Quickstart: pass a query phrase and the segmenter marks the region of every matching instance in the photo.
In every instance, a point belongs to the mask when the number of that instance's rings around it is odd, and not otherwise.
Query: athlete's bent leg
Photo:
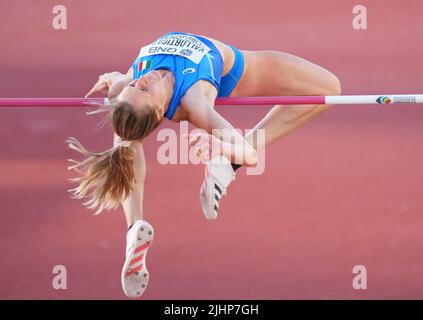
[[[340,81],[333,74],[319,66],[290,54],[274,51],[260,51],[258,52],[248,52],[251,71],[247,73],[241,82],[236,93],[239,96],[256,95],[254,96],[303,95],[339,95],[341,91]],[[255,134],[261,129],[265,130],[265,145],[269,144],[286,136],[330,108],[330,105],[304,105],[288,106],[276,105],[270,111],[246,136],[246,140],[257,150],[264,147],[257,145],[258,140]],[[221,196],[226,193],[227,188],[235,176],[235,171],[241,166],[236,164],[229,165],[221,162],[213,167],[211,162],[206,167],[206,177],[200,190],[200,199],[203,212],[208,219],[216,219]]]
[[[269,112],[246,136],[246,140],[257,150],[264,147],[257,145],[258,138],[255,136],[258,130],[264,129],[265,137],[265,147],[273,142],[282,138],[309,122],[311,120],[330,108],[333,105],[299,105],[295,107],[290,106],[276,105]],[[337,91],[334,91],[333,95],[335,95]]]
[[[341,94],[341,87],[339,79],[333,74],[321,67],[303,59],[290,54],[279,52],[269,51],[261,52],[263,61],[268,61],[269,69],[261,73],[261,80],[256,95],[337,95]],[[257,148],[255,134],[260,129],[265,129],[265,145],[269,145],[273,142],[286,136],[330,108],[330,105],[276,105],[269,112],[255,127],[246,137],[247,141]]]

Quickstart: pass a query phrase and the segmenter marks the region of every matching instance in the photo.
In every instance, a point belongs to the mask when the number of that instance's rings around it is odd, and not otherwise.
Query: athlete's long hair
[[[87,150],[75,137],[69,137],[66,141],[68,147],[77,151],[84,155],[86,159],[82,161],[68,160],[74,164],[67,168],[76,171],[82,176],[68,180],[72,182],[79,182],[78,186],[68,191],[74,194],[70,198],[82,199],[87,195],[90,189],[94,189],[88,196],[89,200],[83,204],[88,208],[93,209],[98,208],[95,214],[100,214],[105,208],[109,211],[118,207],[127,197],[136,183],[134,170],[133,166],[136,155],[136,151],[133,145],[125,146],[117,143],[114,147],[103,152],[98,153]],[[85,113],[88,115],[103,112],[107,112],[107,116],[103,123],[110,119],[112,128],[115,134],[120,137],[122,141],[138,141],[143,139],[149,135],[153,130],[159,126],[163,119],[154,108],[148,107],[135,111],[132,105],[126,102],[119,101],[115,101],[108,105],[99,105],[97,110]]]

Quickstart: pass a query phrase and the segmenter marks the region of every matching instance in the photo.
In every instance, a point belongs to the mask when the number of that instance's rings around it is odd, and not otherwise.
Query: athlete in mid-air
[[[220,200],[235,177],[235,171],[242,166],[254,166],[257,162],[257,146],[255,135],[260,129],[265,129],[265,146],[287,135],[328,109],[329,105],[274,106],[269,112],[247,135],[243,136],[213,108],[216,97],[300,95],[339,95],[341,91],[338,78],[322,67],[290,54],[271,50],[259,51],[241,50],[209,37],[179,32],[171,32],[143,47],[127,73],[113,72],[102,74],[86,97],[99,93],[107,93],[110,103],[90,113],[107,112],[114,132],[114,144],[112,148],[101,153],[89,152],[74,137],[67,140],[69,147],[83,153],[87,158],[69,167],[82,175],[71,180],[80,184],[72,190],[74,198],[83,199],[90,189],[94,189],[85,205],[90,209],[97,208],[97,214],[106,209],[110,210],[122,204],[128,226],[126,256],[122,272],[122,284],[125,294],[130,297],[140,297],[148,284],[149,276],[146,266],[146,254],[154,236],[154,229],[143,217],[143,197],[146,168],[142,142],[166,118],[175,122],[186,121],[206,131],[208,135],[194,135],[189,141],[198,157],[206,161],[206,177],[200,189],[200,199],[203,212],[208,219],[216,219]],[[230,129],[236,139],[213,136],[212,129]]]

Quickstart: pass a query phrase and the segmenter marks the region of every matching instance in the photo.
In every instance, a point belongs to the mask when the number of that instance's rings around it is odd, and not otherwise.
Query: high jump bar
[[[423,103],[423,94],[388,94],[384,95],[349,95],[327,96],[267,96],[245,97],[233,97],[217,98],[214,105],[305,105],[310,104],[314,105],[327,104],[343,105],[356,104],[410,104]],[[0,98],[0,106],[5,107],[43,107],[66,106],[90,106],[98,104],[110,104],[108,98]]]

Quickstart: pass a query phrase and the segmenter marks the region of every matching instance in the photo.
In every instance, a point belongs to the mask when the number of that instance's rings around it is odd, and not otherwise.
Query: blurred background
[[[369,106],[337,106],[295,133],[266,149],[266,170],[262,176],[247,176],[242,168],[222,201],[218,220],[206,221],[199,206],[198,192],[203,178],[203,167],[192,165],[160,165],[155,157],[160,143],[154,134],[146,143],[147,173],[145,196],[145,217],[155,228],[156,236],[147,258],[151,281],[142,299],[423,299],[423,171],[422,128],[423,110],[421,105]],[[423,68],[421,64],[423,28],[420,15],[423,5],[419,0],[377,0],[261,1],[132,1],[89,0],[85,1],[3,0],[0,12],[0,97],[82,97],[102,73],[115,70],[126,72],[142,46],[171,31],[181,31],[209,36],[245,50],[278,50],[295,54],[327,68],[341,79],[344,94],[422,93]],[[91,150],[102,151],[111,147],[113,134],[109,124],[96,131],[104,115],[86,116],[87,108],[5,108],[0,109],[1,148],[0,153],[0,299],[125,299],[120,282],[120,272],[124,261],[126,228],[122,208],[96,217],[66,191],[75,185],[67,181],[76,174],[67,170],[68,158],[81,158],[64,144],[67,137],[74,136]],[[237,127],[252,128],[271,107],[218,107],[218,111]],[[67,8],[67,30],[55,30],[52,26],[54,6],[61,4]],[[54,265],[64,265],[67,270],[67,290],[55,290],[52,286]],[[355,30],[352,25],[354,6],[359,4],[367,8],[367,30]],[[352,268],[363,264],[367,269],[367,290],[354,290]],[[167,122],[163,126],[179,130],[177,125]]]

